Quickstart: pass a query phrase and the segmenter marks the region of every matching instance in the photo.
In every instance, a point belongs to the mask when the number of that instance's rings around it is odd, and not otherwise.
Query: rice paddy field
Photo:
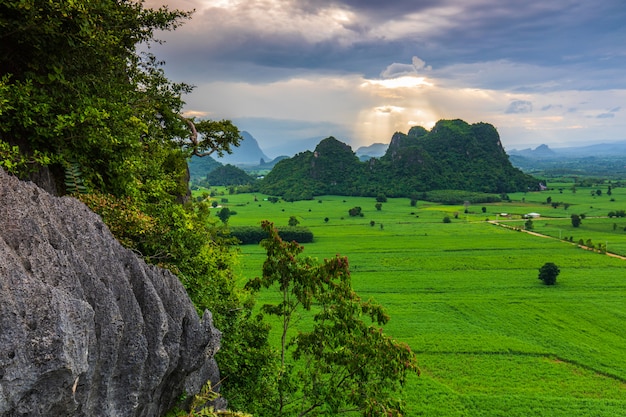
[[[408,199],[390,199],[377,211],[375,198],[325,196],[309,201],[270,203],[264,195],[234,194],[216,198],[238,214],[231,216],[229,225],[258,225],[263,218],[285,227],[291,215],[314,233],[315,243],[306,244],[304,254],[322,259],[339,254],[347,256],[351,266],[353,285],[363,298],[373,298],[385,307],[392,318],[384,330],[395,338],[408,343],[417,354],[422,376],[412,376],[404,392],[408,416],[594,416],[626,416],[626,260],[587,250],[574,244],[580,239],[606,244],[608,251],[626,256],[626,218],[607,218],[607,212],[626,209],[626,189],[614,188],[611,195],[590,195],[597,187],[572,191],[567,184],[545,192],[512,194],[510,203],[447,206],[421,201],[413,208]],[[257,245],[241,246],[241,281],[259,275],[265,252]],[[555,286],[545,286],[537,278],[540,266],[553,261],[561,269]],[[533,231],[549,237],[524,233],[524,213],[538,212],[541,216],[532,220]],[[586,215],[580,226],[574,229],[569,218],[573,213]],[[349,217],[348,209],[360,205],[364,217]],[[546,203],[548,199],[569,204],[555,208]],[[261,293],[259,303],[271,294]],[[450,217],[451,223],[443,223],[444,216]]]

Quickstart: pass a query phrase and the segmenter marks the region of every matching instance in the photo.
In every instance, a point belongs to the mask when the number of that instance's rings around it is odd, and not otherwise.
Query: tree
[[[525,222],[525,229],[528,230],[533,230],[534,226],[532,221],[533,220],[529,219]]]
[[[382,203],[377,203],[376,202],[375,207],[377,211],[381,211],[382,209]]]
[[[582,222],[582,220],[580,216],[576,214],[572,214],[571,217],[571,222],[572,226],[576,228],[579,227]]]
[[[2,2],[0,10],[0,94],[4,99],[0,126],[0,142],[16,146],[26,158],[37,162],[32,178],[37,179],[45,175],[55,181],[46,189],[57,194],[66,193],[65,176],[69,168],[80,168],[81,179],[86,191],[97,190],[117,196],[148,197],[156,201],[171,195],[181,198],[187,197],[187,155],[202,151],[229,152],[240,140],[237,128],[228,121],[194,121],[182,117],[183,96],[193,88],[185,83],[175,83],[166,78],[160,61],[148,53],[138,53],[139,46],[157,42],[153,35],[160,30],[173,30],[190,17],[192,13],[162,7],[158,9],[145,8],[143,2],[128,1],[49,2],[25,1]]]
[[[350,217],[355,217],[359,216],[363,217],[362,208],[358,206],[352,208],[348,210]]]
[[[542,281],[547,285],[554,285],[559,274],[560,270],[556,264],[549,262],[543,265],[539,270],[538,279]]]
[[[229,219],[231,215],[232,214],[230,209],[227,207],[223,207],[218,213],[217,215],[224,224],[227,224]]]
[[[292,227],[293,227],[297,226],[300,222],[299,221],[296,217],[296,216],[291,215],[288,221],[288,225]]]
[[[279,302],[262,306],[263,313],[276,316],[280,322],[280,371],[277,376],[275,409],[269,414],[276,416],[336,415],[350,411],[366,416],[377,415],[400,416],[402,407],[394,393],[405,380],[407,373],[417,371],[415,355],[408,346],[397,342],[383,333],[381,328],[389,319],[382,307],[371,300],[364,301],[352,290],[348,262],[345,257],[337,256],[318,264],[311,258],[300,256],[304,248],[295,242],[282,241],[272,223],[265,221],[262,226],[270,236],[262,244],[267,253],[262,276],[249,281],[246,287],[256,290],[263,288],[276,288],[281,296]],[[306,330],[293,328],[301,314],[312,318],[312,325]]]
[[[443,221],[445,223],[451,223],[451,220],[449,216],[444,216]]]

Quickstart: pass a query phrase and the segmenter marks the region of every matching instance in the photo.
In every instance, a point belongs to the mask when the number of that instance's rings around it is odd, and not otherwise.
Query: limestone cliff
[[[170,272],[146,264],[133,253],[118,244],[100,218],[75,199],[69,197],[55,198],[31,183],[22,182],[0,171],[0,416],[159,416],[172,406],[183,392],[196,393],[207,379],[217,382],[219,375],[213,356],[219,347],[220,333],[213,326],[209,311],[200,319],[179,280]]]

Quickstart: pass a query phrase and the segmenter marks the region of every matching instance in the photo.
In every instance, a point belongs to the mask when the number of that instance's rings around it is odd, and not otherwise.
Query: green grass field
[[[373,198],[326,196],[310,201],[269,203],[263,195],[227,195],[228,203],[222,203],[238,213],[230,218],[230,225],[258,225],[263,218],[283,226],[292,215],[315,233],[315,243],[305,245],[305,254],[321,259],[339,254],[349,257],[354,287],[365,298],[372,297],[386,307],[392,318],[385,332],[410,344],[418,356],[421,376],[411,378],[404,393],[410,416],[626,416],[626,261],[585,250],[557,237],[607,242],[608,250],[626,255],[626,219],[606,219],[607,212],[626,208],[626,189],[616,188],[611,196],[592,197],[589,189],[579,189],[574,194],[568,189],[511,195],[512,202],[469,206],[467,215],[463,206],[443,206],[420,201],[412,208],[408,199],[389,199],[378,212]],[[241,280],[259,275],[265,252],[259,246],[242,246]],[[506,220],[516,228],[525,225],[519,216],[529,212],[539,212],[543,217],[533,220],[534,230],[555,238],[539,237],[487,223],[507,212],[513,215]],[[555,287],[544,286],[537,278],[538,269],[546,262],[554,262],[562,269]],[[579,228],[571,227],[570,214],[583,212],[587,217]],[[571,204],[567,210],[546,205],[546,197]],[[349,217],[348,208],[361,206],[365,217]],[[451,216],[451,223],[443,223],[443,216]]]

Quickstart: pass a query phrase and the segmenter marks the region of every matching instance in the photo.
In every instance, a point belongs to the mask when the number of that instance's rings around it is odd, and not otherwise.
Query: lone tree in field
[[[560,270],[557,265],[551,262],[547,262],[539,270],[538,279],[542,280],[546,285],[554,285],[559,274]]]
[[[582,222],[581,216],[580,216],[576,214],[572,214],[571,216],[571,220],[572,226],[576,228],[579,227]]]

